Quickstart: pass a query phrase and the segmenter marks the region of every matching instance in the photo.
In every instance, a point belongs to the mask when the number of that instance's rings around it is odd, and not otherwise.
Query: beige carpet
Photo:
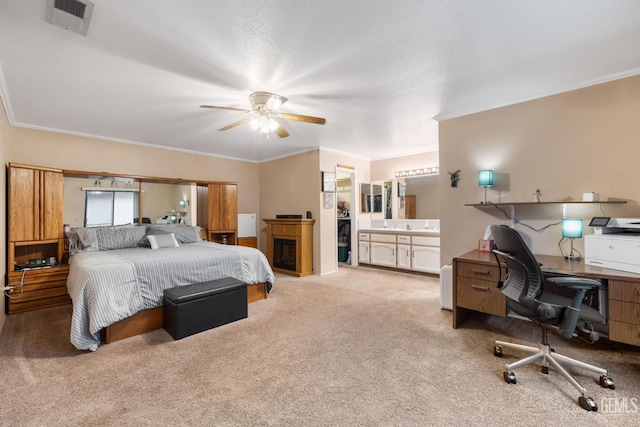
[[[497,338],[524,342],[537,339],[537,327],[527,322],[476,315],[457,330],[451,328],[451,312],[440,309],[438,278],[375,269],[342,267],[337,274],[298,279],[279,274],[270,299],[249,305],[249,318],[174,342],[163,329],[101,347],[94,353],[76,351],[69,342],[70,306],[8,316],[0,340],[0,358],[3,368],[0,377],[0,425],[39,425],[44,426],[97,425],[312,426],[537,425],[640,425],[640,348],[602,342],[594,346],[552,337],[555,350],[591,363],[605,365],[616,383],[616,390],[601,389],[594,374],[572,369],[601,409],[596,413],[586,412],[577,405],[578,392],[555,372],[545,376],[535,366],[518,369],[516,386],[507,384],[502,379],[503,364],[521,355],[505,354],[504,360],[492,356],[492,341]]]

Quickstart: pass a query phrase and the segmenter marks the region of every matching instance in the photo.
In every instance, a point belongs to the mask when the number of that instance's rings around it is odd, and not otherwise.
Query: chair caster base
[[[608,388],[614,390],[615,388],[615,384],[611,378],[605,375],[601,375],[599,381],[600,386],[604,388]]]
[[[583,396],[580,396],[578,400],[579,405],[584,409],[588,411],[594,411],[594,412],[598,410],[597,406],[595,402],[592,398]]]
[[[503,374],[504,381],[509,384],[516,384],[516,379],[515,375],[511,372],[504,371]]]
[[[497,345],[495,345],[494,348],[494,356],[498,357],[502,357],[503,355],[502,351],[502,347]]]

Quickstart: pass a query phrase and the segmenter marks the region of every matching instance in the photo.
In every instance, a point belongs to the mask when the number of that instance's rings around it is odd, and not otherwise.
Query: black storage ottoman
[[[211,281],[176,287],[164,290],[163,295],[163,328],[176,340],[244,318],[248,317],[247,284],[236,279],[227,277]]]

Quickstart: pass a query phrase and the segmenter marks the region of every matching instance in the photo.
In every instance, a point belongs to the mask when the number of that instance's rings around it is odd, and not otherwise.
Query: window
[[[99,191],[87,190],[85,200],[85,226],[89,227],[119,225],[130,224],[134,222],[134,218],[138,218],[139,196],[138,192],[128,191],[115,191],[103,190]]]

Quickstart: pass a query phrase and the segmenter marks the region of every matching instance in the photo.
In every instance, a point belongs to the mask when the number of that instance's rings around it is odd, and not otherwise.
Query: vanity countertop
[[[426,229],[413,229],[409,230],[400,228],[360,228],[357,232],[366,232],[373,233],[392,234],[417,235],[440,236],[440,230]]]

